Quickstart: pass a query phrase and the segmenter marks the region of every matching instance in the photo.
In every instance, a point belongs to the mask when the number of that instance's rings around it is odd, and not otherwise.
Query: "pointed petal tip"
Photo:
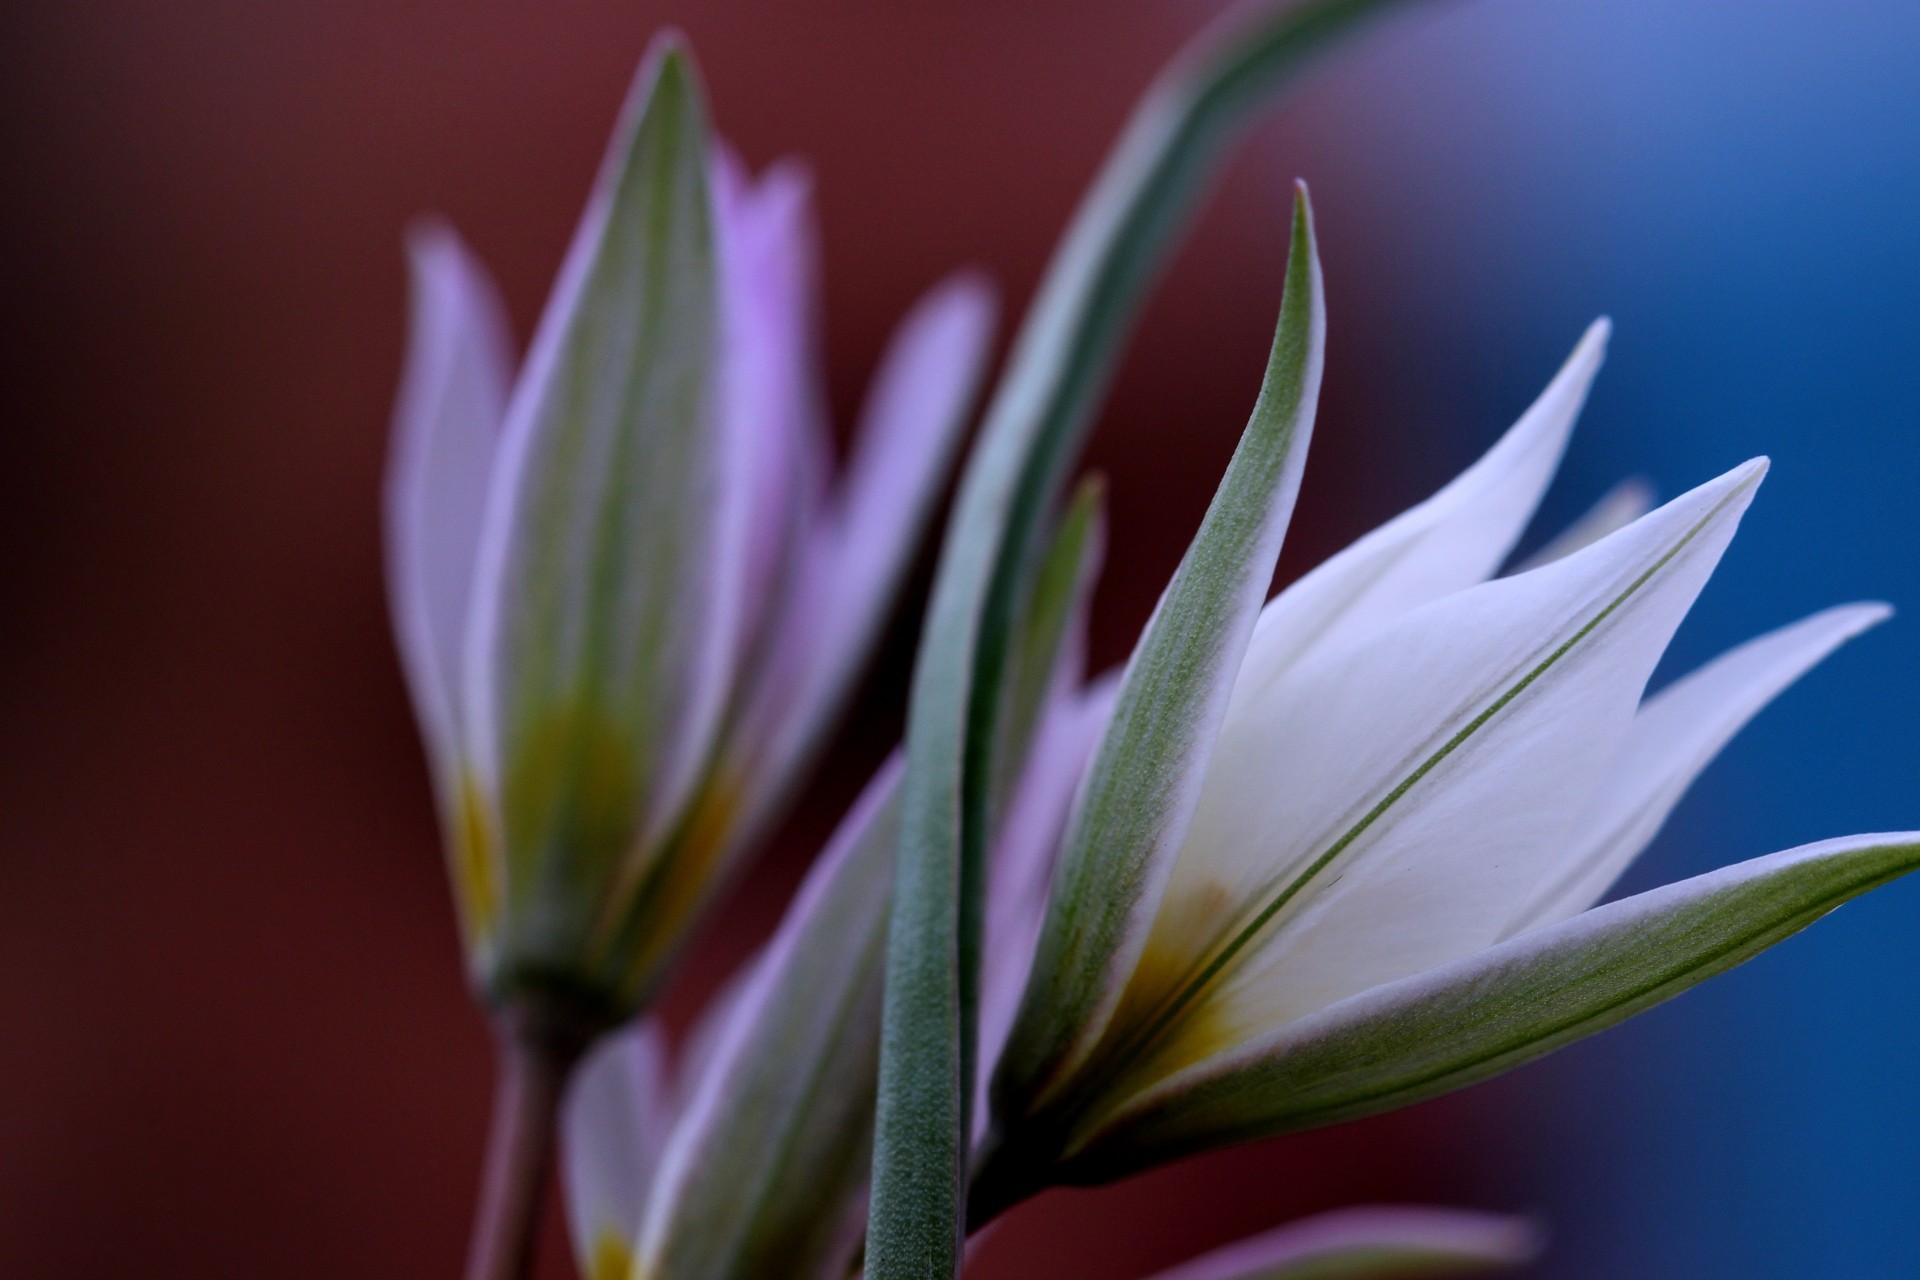
[[[428,212],[416,215],[408,221],[403,232],[403,250],[409,266],[417,281],[473,273],[479,270],[478,260],[450,220],[441,214]]]
[[[1770,459],[1763,455],[1748,460],[1700,484],[1664,504],[1659,510],[1674,508],[1675,504],[1702,498],[1717,500],[1730,496],[1749,498],[1770,469]]]
[[[1522,1265],[1536,1260],[1544,1255],[1551,1240],[1551,1232],[1543,1221],[1533,1217],[1516,1215],[1506,1219],[1504,1225],[1495,1228],[1499,1238],[1492,1243],[1489,1252],[1498,1254],[1504,1262],[1514,1265]]]
[[[1840,625],[1847,639],[1856,636],[1892,618],[1897,611],[1890,603],[1879,601],[1861,601],[1833,607],[1823,613],[1832,618]]]
[[[407,221],[403,234],[403,244],[409,259],[416,263],[460,245],[460,237],[446,217],[435,212],[424,212],[415,215]]]
[[[980,330],[982,342],[997,323],[999,304],[999,290],[993,279],[984,267],[969,265],[953,271],[936,283],[926,296],[925,306],[954,310],[970,328]]]
[[[919,334],[963,362],[986,361],[999,315],[999,294],[996,286],[984,269],[968,266],[951,272],[922,294],[896,328],[896,335]]]
[[[665,91],[675,96],[690,95],[704,103],[699,72],[690,41],[679,28],[670,26],[659,31],[649,43],[640,60],[632,81],[627,114],[636,120],[658,93]]]
[[[1657,491],[1651,480],[1644,476],[1629,476],[1618,483],[1611,492],[1624,504],[1630,504],[1649,509],[1654,505],[1657,499]]]
[[[648,60],[657,59],[663,67],[669,63],[683,63],[691,59],[691,46],[688,37],[679,27],[670,25],[660,29],[650,42],[643,59]]]
[[[765,191],[777,192],[784,198],[801,204],[811,204],[817,182],[812,164],[802,156],[788,154],[776,158],[761,175],[760,184]]]
[[[1597,367],[1604,359],[1611,339],[1613,328],[1611,319],[1603,315],[1593,320],[1584,331],[1576,347],[1572,359]]]

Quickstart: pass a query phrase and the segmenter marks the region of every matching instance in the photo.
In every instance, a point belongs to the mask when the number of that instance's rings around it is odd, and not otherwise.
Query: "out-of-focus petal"
[[[731,1029],[734,1023],[752,1014],[751,1003],[746,997],[755,989],[756,975],[768,952],[764,944],[749,954],[706,1000],[699,1014],[680,1042],[677,1056],[673,1099],[675,1114],[686,1111],[693,1095],[708,1076],[718,1051],[735,1034]]]
[[[523,967],[575,972],[594,935],[618,911],[603,896],[617,874],[637,881],[657,836],[675,826],[712,749],[739,645],[741,497],[724,484],[720,436],[713,428],[718,317],[704,106],[688,56],[669,38],[650,54],[512,398],[483,530],[466,685],[480,773],[508,871],[509,948]]]
[[[1060,1173],[1068,1181],[1095,1184],[1199,1150],[1394,1109],[1474,1083],[1604,1029],[1736,966],[1858,896],[1920,867],[1920,832],[1845,837],[1762,857],[1593,909],[1430,971],[1375,988],[1160,1082],[1084,1138]]]
[[[1483,581],[1494,572],[1523,531],[1555,473],[1574,424],[1604,356],[1610,326],[1604,318],[1592,324],[1542,395],[1485,455],[1436,494],[1341,551],[1282,592],[1262,612],[1234,695],[1236,704],[1260,695],[1311,653],[1342,647],[1421,605]]]
[[[450,227],[427,221],[409,235],[413,301],[406,365],[394,417],[386,494],[386,538],[391,609],[416,712],[435,763],[436,784],[446,793],[460,754],[457,693],[481,523],[510,381],[511,359],[504,312],[493,284]]]
[[[1212,1252],[1157,1275],[1152,1280],[1411,1280],[1415,1277],[1464,1276],[1521,1265],[1539,1255],[1543,1233],[1526,1218],[1461,1210],[1408,1206],[1370,1206],[1339,1210],[1300,1220]]]
[[[1575,521],[1512,569],[1513,573],[1525,572],[1562,558],[1591,544],[1630,524],[1654,508],[1655,492],[1649,481],[1638,477],[1630,477],[1611,488]]]
[[[1507,926],[1505,937],[1571,916],[1595,904],[1652,839],[1688,787],[1740,728],[1771,700],[1847,640],[1888,618],[1892,610],[1883,604],[1858,604],[1833,608],[1739,646],[1660,692],[1641,707],[1610,776],[1573,830],[1570,852]]]
[[[809,177],[798,163],[780,162],[755,181],[731,152],[719,147],[713,165],[722,304],[722,417],[729,442],[729,479],[745,489],[742,587],[744,620],[749,637],[759,637],[785,589],[814,516],[825,437],[824,409],[817,379],[817,252]]]
[[[1220,757],[1174,874],[1136,990],[1144,1016],[1156,1016],[1156,998],[1187,1001],[1157,1050],[1167,1064],[1194,1061],[1373,986],[1431,968],[1493,943],[1530,891],[1561,864],[1570,827],[1616,757],[1658,659],[1731,538],[1766,467],[1757,460],[1703,485],[1589,549],[1528,574],[1488,582],[1424,606],[1350,647],[1311,658],[1247,709],[1260,729],[1243,737],[1243,754]]]
[[[994,313],[993,293],[984,280],[968,272],[946,280],[920,301],[901,324],[880,365],[860,421],[848,467],[809,538],[797,579],[732,743],[739,769],[755,777],[754,811],[743,820],[743,829],[757,828],[781,803],[842,708],[883,626],[947,476],[985,365]]]
[[[896,756],[875,776],[806,880],[727,1020],[662,1159],[636,1253],[636,1273],[654,1280],[745,1280],[770,1275],[838,1280],[847,1273],[864,1199],[877,1067],[881,982],[901,765]]]
[[[565,1207],[576,1259],[584,1280],[626,1280],[642,1212],[671,1120],[664,1031],[651,1020],[602,1040],[580,1066],[571,1085],[562,1114],[562,1161]]]

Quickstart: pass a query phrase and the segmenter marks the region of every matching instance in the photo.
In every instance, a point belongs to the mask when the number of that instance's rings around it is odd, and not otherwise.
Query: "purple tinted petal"
[[[876,774],[806,878],[719,1027],[667,1145],[636,1252],[636,1275],[725,1275],[844,1276],[858,1233],[852,1229],[862,1208],[878,1055],[881,975],[902,763],[897,752]]]
[[[733,462],[727,479],[742,486],[745,621],[750,635],[759,630],[798,556],[824,476],[825,422],[817,376],[817,239],[811,212],[811,180],[802,167],[790,161],[777,164],[756,182],[724,146],[715,154],[715,201],[722,290],[722,412]]]
[[[1287,1277],[1330,1274],[1379,1280],[1389,1277],[1460,1274],[1521,1265],[1538,1255],[1542,1242],[1538,1228],[1525,1219],[1477,1212],[1419,1207],[1362,1207],[1324,1213],[1230,1245],[1155,1276],[1152,1280],[1283,1280]]]
[[[582,1064],[569,1091],[562,1114],[562,1167],[567,1217],[582,1275],[593,1275],[595,1259],[630,1253],[672,1116],[667,1079],[665,1034],[656,1020],[650,1019],[603,1040]]]
[[[832,595],[842,610],[826,620],[842,638],[867,636],[879,626],[947,475],[988,353],[995,307],[991,286],[979,275],[965,272],[949,278],[924,297],[903,321],[886,352],[864,408],[835,511],[836,571]]]
[[[758,811],[744,825],[755,827],[779,802],[842,706],[883,625],[951,465],[985,361],[994,311],[991,290],[981,277],[961,273],[940,284],[915,306],[891,342],[862,415],[851,458],[828,510],[810,534],[794,591],[776,625],[775,640],[734,739],[742,770],[755,776]]]
[[[503,310],[492,282],[450,227],[434,220],[417,226],[409,236],[413,307],[405,369],[394,417],[386,496],[386,540],[391,607],[408,682],[442,785],[459,750],[456,689],[481,521],[510,379],[511,356]]]

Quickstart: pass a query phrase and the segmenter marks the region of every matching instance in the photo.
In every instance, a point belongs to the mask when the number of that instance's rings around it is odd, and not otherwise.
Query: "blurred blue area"
[[[1775,466],[1738,539],[1677,643],[1661,680],[1752,634],[1845,599],[1887,598],[1905,614],[1841,652],[1763,715],[1711,770],[1624,888],[1632,890],[1826,836],[1920,826],[1920,5],[1903,0],[1846,3],[1476,0],[1395,22],[1312,91],[1301,110],[1338,121],[1339,147],[1288,157],[1335,209],[1367,210],[1366,265],[1329,261],[1336,317],[1395,331],[1394,350],[1439,352],[1469,372],[1428,378],[1455,395],[1442,412],[1449,466],[1475,454],[1540,386],[1590,315],[1612,314],[1617,340],[1546,519],[1568,518],[1619,476],[1644,473],[1668,497],[1760,452]],[[1491,1089],[1495,1119],[1472,1182],[1491,1202],[1539,1208],[1559,1241],[1545,1274],[1570,1277],[1920,1277],[1920,883],[1874,893],[1740,971]],[[1341,267],[1388,276],[1357,318],[1340,308]]]

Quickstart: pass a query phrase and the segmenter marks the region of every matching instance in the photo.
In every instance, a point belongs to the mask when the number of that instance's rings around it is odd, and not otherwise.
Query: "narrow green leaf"
[[[951,515],[921,641],[910,705],[899,862],[890,935],[867,1274],[878,1280],[944,1280],[957,1272],[964,1213],[963,1175],[974,977],[962,960],[979,945],[961,936],[976,927],[981,875],[1001,677],[1025,568],[1139,302],[1237,127],[1312,54],[1355,23],[1399,0],[1319,0],[1303,5],[1264,8],[1202,38],[1168,68],[1138,107],[1056,253],[994,397]]]
[[[1624,1020],[1758,954],[1852,898],[1920,867],[1920,832],[1836,839],[1763,857],[1622,900],[1529,933],[1450,965],[1352,997],[1253,1044],[1179,1073],[1127,1104],[1070,1152],[1062,1175],[1066,1181],[1095,1184],[1190,1153],[1248,1139],[1351,1119],[1409,1104],[1477,1082]]]

